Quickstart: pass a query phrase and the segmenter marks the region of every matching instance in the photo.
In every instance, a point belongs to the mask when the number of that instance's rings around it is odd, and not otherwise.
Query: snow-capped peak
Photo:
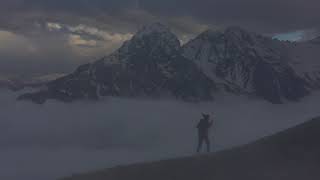
[[[289,99],[297,99],[304,96],[307,93],[303,81],[296,75],[288,64],[286,52],[283,45],[278,42],[271,39],[242,29],[238,27],[231,27],[222,32],[209,30],[199,36],[188,43],[183,48],[184,56],[188,59],[194,61],[203,72],[210,78],[216,82],[220,82],[229,89],[235,89],[232,87],[237,87],[236,90],[240,88],[242,92],[252,93],[256,94],[276,103],[281,102],[282,95]],[[276,93],[265,91],[265,86],[268,82],[268,89],[271,89]]]
[[[138,52],[143,52],[155,55],[163,54],[171,55],[175,54],[179,51],[181,47],[180,42],[177,36],[171,32],[169,28],[164,25],[160,23],[153,23],[155,24],[148,25],[143,28],[136,33],[131,40],[126,42],[119,50],[118,53],[128,55],[135,54]]]
[[[229,27],[224,30],[215,30],[209,29],[199,35],[196,39],[201,39],[205,41],[210,41],[210,42],[214,41],[215,43],[225,40],[233,42],[252,42],[256,41],[257,38],[262,36],[260,36],[254,33],[252,33],[241,28],[236,26],[232,26],[234,27]]]
[[[309,91],[301,73],[296,73],[295,62],[301,58],[290,51],[295,46],[294,51],[301,51],[301,45],[289,44],[274,40],[269,37],[265,37],[238,27],[231,27],[221,31],[213,30],[208,30],[181,47],[180,42],[175,34],[171,32],[169,28],[160,23],[154,23],[143,28],[120,48],[110,55],[92,64],[82,66],[75,72],[50,84],[47,94],[26,94],[19,99],[29,99],[39,102],[52,98],[60,99],[65,101],[88,97],[111,96],[160,96],[164,94],[181,98],[211,99],[214,91],[219,90],[238,93],[253,94],[278,104],[284,99],[296,100],[307,95]],[[319,46],[305,43],[305,48],[309,50],[311,46],[316,52]],[[314,56],[314,52],[308,51],[310,56]]]
[[[200,34],[197,38],[199,38],[205,40],[213,40],[222,35],[223,35],[223,32],[218,30],[215,30],[209,29]]]
[[[171,31],[168,27],[160,23],[154,23],[144,27],[140,30],[137,33],[133,38],[132,41],[138,41],[142,39],[148,39],[155,43],[157,42],[155,41],[160,41],[162,45],[170,46],[170,47],[176,49],[174,50],[178,50],[181,47],[180,42],[177,36],[173,33]]]
[[[120,64],[125,62],[132,57],[142,53],[151,55],[149,57],[161,57],[165,55],[168,56],[172,56],[176,55],[181,48],[181,44],[176,35],[172,33],[168,27],[160,23],[153,23],[145,26],[136,33],[131,39],[127,41],[115,52],[108,56],[103,59],[105,65],[116,64]]]
[[[137,35],[141,35],[141,36],[150,34],[155,33],[171,33],[169,28],[166,26],[160,23],[152,23],[154,24],[150,24],[145,26],[140,30],[138,31]]]

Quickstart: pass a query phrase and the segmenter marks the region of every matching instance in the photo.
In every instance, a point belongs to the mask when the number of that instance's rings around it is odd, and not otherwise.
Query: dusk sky
[[[120,180],[173,179],[177,180],[232,179],[258,180],[273,179],[289,180],[304,179],[309,180],[320,179],[319,163],[320,107],[320,0],[0,0],[0,108],[0,180],[52,180],[70,176],[93,180],[115,179]],[[95,172],[92,177],[86,172]]]
[[[76,68],[79,64],[96,60],[118,48],[123,42],[131,38],[138,29],[144,25],[156,22],[161,22],[169,26],[179,37],[183,43],[206,29],[220,29],[230,26],[240,26],[248,30],[275,37],[282,40],[301,41],[314,38],[319,34],[320,26],[319,0],[201,0],[196,2],[189,0],[73,0],[2,0],[0,8],[0,76],[15,75],[48,74],[53,73],[66,73]]]

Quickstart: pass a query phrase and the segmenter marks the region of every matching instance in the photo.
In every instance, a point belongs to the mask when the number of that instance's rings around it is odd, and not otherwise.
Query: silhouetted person
[[[197,152],[201,152],[200,151],[202,147],[204,141],[205,142],[207,147],[207,152],[210,152],[210,142],[208,134],[209,134],[209,130],[212,125],[213,121],[210,121],[210,115],[206,114],[202,114],[203,118],[200,121],[197,126],[198,132],[198,143]]]

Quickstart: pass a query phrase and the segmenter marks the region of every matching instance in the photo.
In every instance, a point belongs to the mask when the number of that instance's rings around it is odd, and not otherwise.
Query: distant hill
[[[50,74],[37,76],[27,77],[4,77],[0,76],[0,89],[8,89],[13,91],[17,91],[21,90],[25,88],[33,88],[46,87],[46,84],[54,80],[62,77],[66,75],[62,74],[54,73],[56,74]]]
[[[230,150],[214,154],[162,161],[158,162],[125,166],[108,169],[91,173],[76,175],[61,180],[305,180],[316,180],[320,179],[320,173],[319,169],[320,165],[320,118],[316,118],[311,121],[277,134],[263,139],[251,144]]]

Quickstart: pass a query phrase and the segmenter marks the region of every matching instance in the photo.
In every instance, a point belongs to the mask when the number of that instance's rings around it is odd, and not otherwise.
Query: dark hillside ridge
[[[134,179],[145,180],[161,180],[165,179],[186,180],[210,180],[214,179],[223,180],[233,180],[237,179],[246,180],[299,180],[303,179],[312,180],[318,180],[320,177],[319,165],[320,167],[320,145],[319,141],[320,133],[320,119],[318,118],[311,121],[290,129],[248,145],[219,153],[164,161],[119,167],[85,174],[76,175],[62,180],[130,180]]]

